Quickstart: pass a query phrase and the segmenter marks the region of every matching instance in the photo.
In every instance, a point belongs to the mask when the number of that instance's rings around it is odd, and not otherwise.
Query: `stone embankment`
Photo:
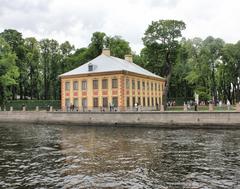
[[[31,123],[50,124],[73,125],[77,125],[114,126],[127,126],[150,127],[183,128],[240,128],[240,112],[175,112],[84,112],[51,112],[9,111],[0,111],[0,122],[4,123],[8,122],[19,123]]]

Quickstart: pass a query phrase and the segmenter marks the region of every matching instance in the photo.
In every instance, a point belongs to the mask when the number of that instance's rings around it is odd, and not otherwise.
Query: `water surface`
[[[198,129],[194,130],[188,129],[179,130],[163,129],[133,128],[105,127],[89,127],[67,126],[8,124],[4,124],[0,123],[0,188],[80,188],[198,188],[240,188],[240,130],[216,130],[210,129],[202,130]]]

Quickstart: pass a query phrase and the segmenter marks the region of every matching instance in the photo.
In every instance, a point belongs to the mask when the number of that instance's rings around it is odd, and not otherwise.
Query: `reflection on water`
[[[0,124],[0,188],[240,188],[240,130],[172,130],[139,128],[77,127],[45,125],[36,125]]]

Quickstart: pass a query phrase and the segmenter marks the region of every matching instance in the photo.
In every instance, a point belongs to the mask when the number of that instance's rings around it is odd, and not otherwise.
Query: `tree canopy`
[[[145,47],[143,53],[145,56],[147,62],[153,70],[152,71],[158,74],[162,74],[166,79],[166,84],[164,94],[165,98],[165,102],[166,102],[168,94],[170,81],[171,79],[174,64],[175,64],[177,57],[178,50],[180,46],[179,44],[179,40],[182,36],[182,31],[186,27],[184,21],[170,20],[160,20],[158,21],[153,21],[151,25],[149,25],[144,35],[143,40]]]

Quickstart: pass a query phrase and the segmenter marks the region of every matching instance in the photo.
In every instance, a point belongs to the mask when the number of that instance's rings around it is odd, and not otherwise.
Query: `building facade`
[[[141,107],[142,110],[158,109],[162,103],[162,99],[165,82],[165,79],[154,74],[133,63],[131,55],[126,55],[125,60],[110,56],[110,52],[108,49],[104,49],[101,55],[89,62],[69,72],[60,75],[61,81],[61,107],[63,111],[69,110],[71,106],[76,111],[91,111],[95,110],[104,111],[123,111],[132,110]]]

